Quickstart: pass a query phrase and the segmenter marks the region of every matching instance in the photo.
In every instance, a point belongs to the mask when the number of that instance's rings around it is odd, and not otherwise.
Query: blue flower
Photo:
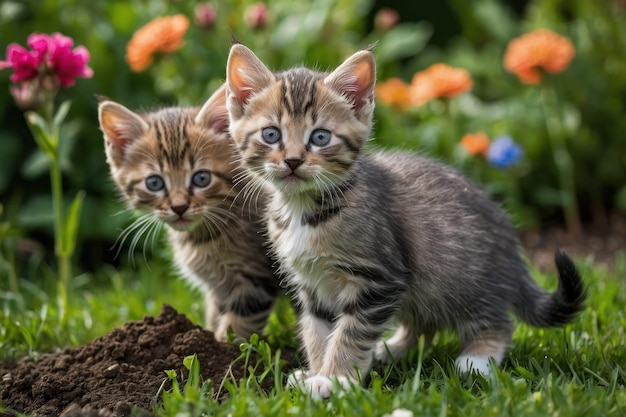
[[[507,168],[517,163],[522,156],[523,153],[520,147],[513,140],[509,135],[502,135],[495,138],[491,144],[487,152],[487,160],[494,166],[502,169]]]

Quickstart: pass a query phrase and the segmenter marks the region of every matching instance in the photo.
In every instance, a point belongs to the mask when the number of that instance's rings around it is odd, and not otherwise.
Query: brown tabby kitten
[[[206,327],[215,333],[216,340],[224,341],[229,327],[237,336],[247,338],[254,332],[261,333],[277,293],[277,282],[263,243],[265,238],[259,232],[257,209],[263,206],[263,194],[252,196],[240,191],[246,186],[236,180],[240,172],[237,156],[227,132],[228,118],[225,103],[225,87],[223,86],[200,108],[171,107],[143,114],[137,114],[110,100],[102,101],[99,106],[100,127],[104,134],[106,153],[112,177],[132,209],[149,212],[133,228],[139,229],[141,233],[155,224],[167,224],[175,262],[183,275],[205,291]]]
[[[506,353],[514,329],[509,310],[531,325],[546,327],[567,324],[582,307],[585,296],[583,284],[572,261],[562,251],[555,254],[560,286],[553,294],[542,291],[531,278],[518,250],[517,234],[507,218],[483,192],[453,169],[415,154],[402,152],[365,154],[361,151],[370,134],[374,106],[375,62],[371,50],[356,52],[331,73],[320,73],[302,67],[273,74],[247,47],[237,44],[232,47],[227,66],[228,106],[231,134],[242,155],[242,160],[248,172],[273,188],[266,215],[270,240],[302,309],[299,320],[309,371],[295,374],[296,381],[315,395],[326,397],[331,394],[333,376],[346,388],[359,374],[366,375],[374,357],[385,359],[389,351],[394,358],[405,354],[423,334],[429,342],[435,332],[446,327],[458,330],[463,350],[455,362],[460,372],[477,371],[488,375],[490,358],[499,363]],[[393,322],[398,329],[385,345],[378,340]]]

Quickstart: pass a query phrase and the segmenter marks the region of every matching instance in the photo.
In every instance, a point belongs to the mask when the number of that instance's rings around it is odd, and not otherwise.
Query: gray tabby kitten
[[[414,154],[401,152],[365,154],[361,151],[370,134],[374,106],[375,62],[371,50],[356,52],[331,73],[320,73],[301,67],[273,74],[247,47],[235,43],[230,52],[227,68],[227,100],[231,135],[239,149],[245,167],[256,181],[273,187],[266,215],[271,243],[287,275],[286,284],[291,287],[302,310],[299,319],[302,342],[308,358],[308,371],[294,374],[296,381],[315,395],[329,397],[334,376],[346,388],[359,374],[366,375],[374,358],[386,359],[388,350],[395,359],[416,345],[420,334],[430,341],[436,331],[445,328],[457,329],[463,348],[455,363],[460,371],[490,372],[489,361],[501,362],[510,343],[514,326],[509,311],[532,325],[543,327],[558,326],[571,321],[582,308],[585,297],[584,285],[572,261],[562,251],[555,254],[560,284],[555,293],[546,293],[533,282],[519,253],[516,232],[505,215],[477,187],[449,167]],[[385,344],[378,340],[393,323],[398,329]]]
[[[257,212],[263,205],[263,193],[252,197],[241,191],[246,187],[236,176],[242,177],[237,154],[227,133],[228,119],[225,103],[225,87],[221,86],[201,108],[168,107],[154,112],[136,114],[125,107],[108,99],[99,103],[99,122],[104,135],[107,159],[112,177],[131,208],[148,212],[129,228],[144,233],[150,228],[167,224],[175,262],[183,275],[205,292],[206,327],[215,333],[216,340],[225,341],[229,327],[238,337],[248,338],[252,333],[261,333],[277,294],[277,280],[273,274],[272,262],[267,256]]]

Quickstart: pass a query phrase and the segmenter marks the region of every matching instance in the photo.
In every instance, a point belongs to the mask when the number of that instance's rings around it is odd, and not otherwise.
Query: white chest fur
[[[362,282],[338,266],[347,263],[339,257],[339,250],[332,231],[324,224],[312,226],[302,222],[304,211],[303,207],[295,204],[286,204],[281,198],[276,198],[269,207],[273,214],[268,226],[269,235],[275,252],[287,273],[290,284],[299,287],[304,287],[315,293],[318,301],[330,311],[334,311],[339,307],[357,299],[358,295],[362,289]]]

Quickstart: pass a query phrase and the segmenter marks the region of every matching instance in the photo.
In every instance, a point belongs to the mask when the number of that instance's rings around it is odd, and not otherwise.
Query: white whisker
[[[154,225],[162,222],[154,215],[142,223],[142,225],[132,238],[129,249],[129,260],[131,257],[132,253],[134,253],[139,242],[143,240],[142,255],[143,253],[144,262],[148,264],[147,260],[146,251],[146,241],[150,240],[150,235],[151,231],[155,229]]]
[[[247,172],[243,172],[235,177],[235,184],[236,184],[246,181],[241,189],[235,197],[231,205],[230,210],[234,207],[235,202],[242,196],[243,200],[240,208],[241,210],[240,216],[243,215],[246,208],[253,206],[255,213],[259,211],[258,201],[263,192],[264,182],[260,177],[261,169],[257,169],[256,176],[254,171]],[[251,211],[247,209],[249,220],[251,220]]]
[[[142,227],[146,222],[150,222],[153,215],[152,213],[148,213],[142,215],[134,221],[122,231],[114,243],[113,248],[117,247],[115,257],[119,256],[121,249],[126,240],[133,231]]]

